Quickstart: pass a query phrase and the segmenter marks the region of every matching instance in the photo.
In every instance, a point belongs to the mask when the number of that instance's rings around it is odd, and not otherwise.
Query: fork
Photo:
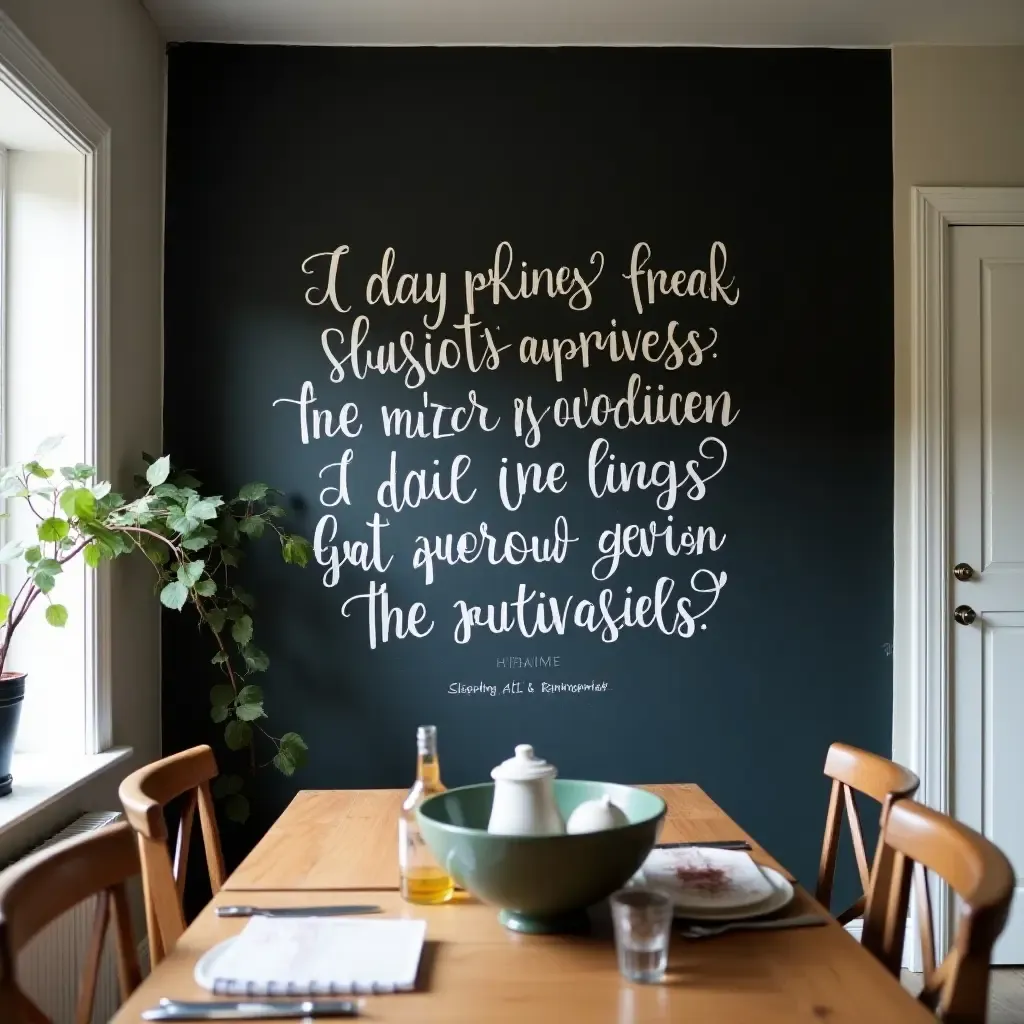
[[[827,919],[819,915],[810,914],[800,916],[769,920],[733,921],[718,925],[685,924],[677,928],[677,932],[686,938],[696,939],[713,937],[734,930],[776,930],[823,925]]]

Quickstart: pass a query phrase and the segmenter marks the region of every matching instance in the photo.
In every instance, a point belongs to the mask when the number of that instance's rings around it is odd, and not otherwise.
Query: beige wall
[[[144,450],[157,451],[161,443],[162,371],[161,330],[164,43],[139,0],[1,0],[4,11],[111,130],[111,391],[110,424],[114,479],[127,486]],[[127,558],[114,567],[112,620],[113,628],[112,675],[115,743],[135,747],[137,762],[160,753],[159,614],[145,566]],[[85,809],[116,806],[116,786],[108,780],[74,793],[45,815],[50,821],[33,820],[31,828],[6,832],[0,854],[15,850],[54,822]]]
[[[906,643],[900,642],[907,634],[906,604],[900,599],[909,589],[910,495],[910,259],[910,188],[915,185],[1024,186],[1024,47],[966,48],[934,47],[898,47],[893,50],[893,112],[896,425],[896,522],[897,582],[894,735],[894,755],[899,759],[910,758],[910,661]]]

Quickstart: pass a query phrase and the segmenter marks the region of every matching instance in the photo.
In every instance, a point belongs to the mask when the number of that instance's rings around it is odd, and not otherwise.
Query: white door
[[[1017,887],[1010,921],[995,950],[994,963],[1024,964],[1024,227],[952,227],[949,286],[952,358],[951,363],[952,537],[953,613],[954,815],[990,838],[1005,852],[1017,871]]]

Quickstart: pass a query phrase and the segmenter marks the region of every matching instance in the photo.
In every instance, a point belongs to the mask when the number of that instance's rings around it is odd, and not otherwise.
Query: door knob
[[[954,611],[954,617],[957,622],[962,625],[970,625],[976,620],[976,612],[970,607],[966,605],[959,605]]]
[[[965,582],[970,580],[974,577],[974,572],[971,566],[965,562],[961,562],[956,565],[953,570],[953,574],[958,581]]]

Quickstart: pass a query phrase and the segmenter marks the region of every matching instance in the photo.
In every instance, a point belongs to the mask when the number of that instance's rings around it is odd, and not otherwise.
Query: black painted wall
[[[391,524],[380,532],[386,572],[343,566],[335,586],[324,586],[325,565],[292,569],[267,545],[247,563],[246,585],[257,596],[256,637],[272,658],[265,684],[272,727],[301,731],[311,747],[310,767],[290,781],[268,773],[259,784],[253,823],[228,841],[236,855],[275,817],[297,787],[404,786],[411,778],[415,726],[436,722],[449,785],[478,781],[519,742],[531,742],[568,777],[697,782],[806,881],[813,877],[826,801],[821,766],[828,743],[839,738],[885,753],[890,750],[892,577],[892,265],[890,68],[888,52],[691,49],[324,49],[187,45],[170,50],[166,271],[166,449],[225,493],[254,478],[285,490],[294,527],[312,537],[322,515],[337,514],[338,539],[367,540],[375,511]],[[368,304],[363,289],[389,245],[397,251],[391,286],[403,272],[447,274],[447,307],[431,339],[462,338],[465,270],[486,272],[503,240],[528,267],[577,268],[588,282],[604,261],[590,300],[475,296],[474,358],[483,359],[485,327],[504,349],[497,370],[458,365],[409,388],[402,374],[332,377],[320,335],[340,359],[358,314],[370,317],[364,353],[411,330],[419,359],[437,306]],[[538,410],[583,394],[622,398],[636,372],[642,394],[729,395],[707,422],[655,426],[558,428],[549,413],[535,448],[514,433],[514,400],[531,398]],[[437,566],[433,584],[411,563],[418,537],[478,530],[552,538],[559,515],[574,540],[561,564]],[[164,648],[164,748],[217,738],[208,716],[209,654],[190,628],[168,613]],[[607,332],[656,331],[662,348],[671,322],[685,363],[614,360],[594,347],[589,366],[522,363],[519,340]],[[652,489],[594,498],[587,481],[588,451],[601,436],[620,462],[694,464],[707,492],[682,487],[672,507]],[[520,583],[530,592],[573,602],[564,635],[473,632],[469,643],[456,642],[457,607],[514,601]],[[669,524],[675,529],[713,527],[717,551],[624,559],[609,580],[593,578],[601,534],[617,524]],[[431,402],[466,405],[470,389],[498,428],[434,440],[386,438],[380,406],[421,408],[425,389]],[[625,628],[613,643],[572,623],[573,609],[610,589],[612,612],[655,592],[661,576],[672,580],[665,627]],[[466,454],[460,497],[394,512],[376,501],[394,449],[400,470],[440,468],[446,484],[453,458]],[[649,269],[706,271],[705,295],[659,296],[638,314],[626,275],[639,242],[650,245]],[[342,604],[375,581],[402,610],[423,601],[430,635],[369,644],[366,599]],[[502,460],[564,464],[564,491],[526,496],[517,512],[504,509],[496,487]],[[358,404],[360,436],[301,440],[297,399],[309,380],[320,410]],[[338,483],[336,464],[350,446],[349,506],[323,507],[320,489]],[[344,314],[322,300],[329,257],[307,258],[345,245],[336,289]],[[540,682],[607,683],[602,691],[542,693]],[[557,657],[547,668],[501,668],[499,658]],[[484,682],[498,693],[452,694],[451,684]],[[533,682],[534,692],[501,693],[512,679]],[[719,291],[710,261],[719,241]]]

